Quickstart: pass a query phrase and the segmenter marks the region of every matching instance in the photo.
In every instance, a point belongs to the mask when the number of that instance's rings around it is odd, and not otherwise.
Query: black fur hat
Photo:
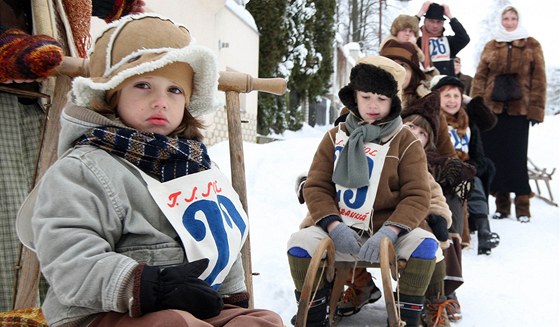
[[[415,101],[408,106],[402,111],[401,116],[404,119],[409,116],[414,115],[418,115],[424,118],[429,123],[431,128],[434,135],[438,133],[439,127],[440,103],[440,95],[438,91],[434,91]]]
[[[355,91],[370,92],[384,95],[390,98],[392,98],[396,96],[398,92],[398,85],[392,74],[376,66],[364,63],[360,63],[352,68],[350,75],[350,83],[341,89],[338,94],[341,101],[346,107],[355,113],[358,113],[356,100],[355,99]]]
[[[437,75],[432,78],[432,79],[430,83],[430,89],[433,90],[437,90],[446,85],[449,85],[459,87],[462,93],[465,87],[465,86],[463,82],[461,80],[454,76],[442,75]]]

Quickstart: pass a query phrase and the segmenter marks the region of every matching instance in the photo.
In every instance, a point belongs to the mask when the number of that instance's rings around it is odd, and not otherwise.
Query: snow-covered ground
[[[491,220],[491,228],[501,236],[501,244],[488,256],[476,254],[476,234],[472,240],[472,248],[463,250],[463,271],[465,282],[457,291],[464,318],[456,326],[560,326],[560,268],[560,209],[535,198],[531,200],[532,221],[528,224],[518,223],[515,219]],[[286,325],[290,327],[290,319],[296,311],[296,306],[286,253],[286,243],[291,233],[295,231],[306,211],[305,205],[300,205],[294,191],[296,176],[307,171],[317,145],[328,127],[306,128],[298,132],[287,132],[282,136],[284,140],[262,145],[245,143],[244,147],[250,226],[251,255],[253,272],[258,274],[253,279],[255,306],[276,311],[281,315]],[[536,164],[549,169],[560,168],[560,151],[557,143],[560,138],[560,115],[547,116],[544,123],[531,128],[529,156]],[[341,322],[339,326],[385,326],[386,316],[383,301],[375,303],[364,307],[360,313]],[[211,146],[210,154],[225,173],[229,175],[229,155],[227,141]],[[556,201],[560,200],[560,175],[556,173],[551,183],[552,191]],[[378,269],[371,269],[379,286],[381,281]],[[548,196],[546,188],[541,181],[541,191]],[[495,208],[492,197],[490,203],[492,213]]]

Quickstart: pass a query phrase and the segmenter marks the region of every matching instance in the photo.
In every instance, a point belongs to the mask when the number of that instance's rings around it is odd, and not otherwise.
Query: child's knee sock
[[[399,280],[399,293],[414,296],[424,296],[429,285],[435,268],[435,258],[430,260],[414,258],[410,258],[407,263],[406,268],[401,273]]]
[[[426,297],[430,298],[431,297],[439,297],[444,295],[444,280],[446,273],[446,268],[445,261],[443,260],[437,263],[436,263],[434,271],[426,292]]]

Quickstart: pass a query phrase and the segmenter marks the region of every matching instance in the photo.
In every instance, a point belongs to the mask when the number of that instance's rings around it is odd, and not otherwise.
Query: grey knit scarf
[[[346,144],[340,154],[332,177],[332,181],[337,184],[350,188],[360,188],[369,184],[369,171],[366,156],[363,148],[365,143],[373,143],[380,144],[382,139],[394,132],[397,127],[401,125],[402,121],[401,117],[399,116],[389,122],[378,125],[367,124],[358,117],[353,114],[349,114],[346,120],[345,124],[350,135]]]

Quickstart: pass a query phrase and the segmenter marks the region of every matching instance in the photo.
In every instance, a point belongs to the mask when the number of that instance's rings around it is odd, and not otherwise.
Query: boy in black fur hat
[[[365,57],[351,70],[350,83],[339,91],[339,97],[350,112],[345,121],[327,132],[316,151],[304,188],[304,193],[310,216],[309,223],[302,229],[292,235],[288,243],[288,257],[298,300],[312,254],[322,239],[330,236],[336,248],[336,261],[358,261],[379,262],[380,241],[386,237],[393,243],[399,259],[406,261],[406,268],[401,272],[399,285],[400,317],[409,327],[418,325],[426,291],[430,287],[443,282],[443,275],[437,280],[433,279],[436,262],[442,259],[442,253],[437,240],[429,230],[425,218],[429,211],[431,194],[425,154],[421,144],[409,130],[402,126],[400,92],[405,75],[405,69],[386,57]],[[307,326],[321,326],[325,325],[330,284],[324,280],[318,280],[317,289],[307,319]],[[368,275],[356,270],[356,275],[348,286],[360,294],[368,284]]]

